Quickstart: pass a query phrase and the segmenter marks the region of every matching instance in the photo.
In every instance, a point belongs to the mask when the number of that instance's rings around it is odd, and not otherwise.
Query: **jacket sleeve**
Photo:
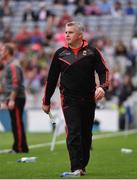
[[[43,104],[46,105],[50,105],[50,100],[55,90],[58,80],[60,73],[60,64],[58,58],[58,53],[56,52],[51,63],[51,64],[48,75],[47,81],[45,87],[44,95],[43,100]]]
[[[99,77],[100,84],[100,88],[101,87],[105,90],[107,90],[109,88],[110,82],[110,74],[106,61],[103,56],[104,55],[100,52],[101,51],[97,49],[95,50],[96,52],[95,51],[96,58],[95,69]]]
[[[11,72],[11,79],[12,77],[11,84],[11,90],[17,93],[20,85],[20,81],[22,80],[21,77],[21,70],[17,65],[13,64],[12,63],[9,67],[9,69],[7,69],[7,73],[9,73],[9,76]]]

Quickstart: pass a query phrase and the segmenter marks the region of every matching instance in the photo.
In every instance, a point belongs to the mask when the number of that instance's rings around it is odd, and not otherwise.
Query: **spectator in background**
[[[0,17],[0,39],[2,37],[3,31],[5,26],[3,20],[4,19]]]
[[[85,14],[86,16],[95,15],[96,16],[97,15],[101,15],[101,11],[96,1],[94,0],[93,2],[92,0],[90,4],[85,6]]]
[[[39,73],[39,69],[37,65],[34,66],[30,66],[26,71],[25,84],[25,86],[28,93],[38,96],[37,95],[38,93],[41,89],[41,78]]]
[[[69,14],[67,10],[63,10],[63,13],[59,19],[58,26],[59,27],[64,27],[64,25],[68,22],[72,21],[72,18]]]
[[[43,67],[44,67],[48,66],[50,59],[49,61],[48,56],[46,52],[45,51],[44,47],[42,45],[41,47],[38,51],[37,55],[38,61],[38,66],[42,68]]]
[[[111,80],[111,91],[110,89],[111,93],[110,92],[111,96],[112,97],[116,96],[117,97],[119,93],[119,89],[122,79],[121,75],[119,71],[118,67],[114,66],[116,67],[113,67],[112,71],[111,69],[111,77],[112,75]]]
[[[100,0],[102,1],[98,2],[99,8],[101,12],[101,15],[111,15],[111,6],[110,1],[106,0]]]
[[[30,32],[30,37],[29,37],[31,45],[32,44],[36,44],[34,43],[41,44],[42,44],[44,39],[44,34],[41,30],[39,26],[37,24],[33,26],[35,27],[33,28],[31,34]]]
[[[123,10],[122,3],[119,1],[115,1],[112,7],[111,12],[112,16],[117,17],[121,17],[123,14]]]
[[[17,44],[19,52],[20,51],[24,52],[26,49],[26,47],[29,43],[30,45],[30,31],[29,33],[28,28],[26,25],[22,25],[24,26],[20,27],[20,29],[18,33],[17,33],[15,37],[15,41]]]
[[[13,34],[12,30],[11,25],[8,25],[4,27],[3,35],[2,39],[4,43],[5,42],[6,43],[7,41],[7,43],[15,41],[14,40]]]
[[[115,67],[116,65],[119,69],[120,74],[121,72],[121,75],[124,75],[126,71],[128,64],[128,55],[127,48],[123,41],[122,40],[118,40],[116,43],[115,47],[114,48],[115,63]]]
[[[131,0],[128,0],[125,8],[124,9],[124,14],[127,15],[136,15],[136,12],[134,4]]]
[[[105,30],[104,30],[103,26],[99,25],[97,25],[95,30],[94,35],[96,38],[104,38],[106,34]]]
[[[93,32],[93,38],[89,40],[89,43],[92,47],[92,44],[100,50],[102,51],[104,49],[105,45],[106,38],[105,35],[105,30],[101,27],[103,26],[97,25],[95,30]]]
[[[10,0],[4,0],[3,2],[4,16],[13,16],[14,14],[10,6]]]
[[[0,18],[3,18],[4,14],[4,10],[2,4],[0,4]]]
[[[43,1],[40,5],[40,9],[38,11],[38,21],[42,21],[47,22],[49,17],[52,16],[53,16],[53,15],[50,10],[49,11],[46,7],[46,3],[43,3]]]
[[[24,79],[23,78],[23,73],[21,67],[14,62],[14,49],[13,44],[5,44],[1,47],[0,52],[0,58],[4,65],[4,98],[2,103],[1,104],[1,108],[8,108],[10,114],[11,120],[12,129],[14,141],[13,143],[12,150],[11,149],[10,153],[26,153],[29,151],[27,143],[26,138],[23,121],[23,113],[25,102],[25,89],[23,83]]]
[[[92,47],[92,44],[94,46],[100,50],[101,51],[103,51],[104,45],[104,39],[102,38],[94,38],[96,39],[92,39],[89,43]]]
[[[114,53],[115,57],[119,56],[123,56],[127,57],[128,55],[127,48],[123,41],[124,40],[120,40],[120,38],[116,43],[115,48],[114,46],[115,50]]]
[[[36,22],[38,21],[38,17],[37,13],[33,10],[31,3],[28,3],[24,10],[22,19],[24,23],[25,22],[28,21],[28,20]]]
[[[131,40],[130,49],[128,55],[129,53],[129,57],[130,59],[132,64],[132,68],[133,74],[135,74],[137,70],[137,32],[136,29],[133,35]]]
[[[80,0],[80,2],[79,0],[76,8],[74,12],[74,15],[83,15],[84,17],[85,13],[85,1],[84,0]]]
[[[38,20],[41,21],[45,21],[45,23],[49,14],[46,8],[45,2],[44,4],[42,4],[44,3],[40,4],[40,8],[38,12]]]
[[[112,40],[110,38],[106,38],[105,43],[105,45],[103,49],[103,52],[106,58],[111,71],[112,71],[115,65],[114,54],[114,48]]]
[[[46,86],[45,85],[45,83],[47,79],[49,68],[49,66],[44,66],[46,67],[42,67],[40,71],[41,81],[40,82],[42,87]]]
[[[125,124],[126,122],[124,121],[128,120],[128,123],[133,121],[133,116],[131,110],[131,106],[130,108],[129,104],[125,105],[124,104],[127,100],[137,88],[135,87],[134,87],[131,76],[129,75],[131,74],[125,74],[123,78],[123,80],[120,86],[119,87],[118,103],[119,109],[119,128],[120,130],[124,130],[125,128]],[[129,117],[130,115],[130,119]],[[127,118],[129,119],[126,119]]]
[[[53,33],[49,27],[48,29],[46,29],[44,33],[45,35],[44,39],[43,44],[45,47],[49,47],[53,41]]]
[[[54,12],[55,17],[58,18],[58,16],[62,15],[62,13],[64,9],[64,0],[54,0],[51,11],[52,11],[53,14]]]

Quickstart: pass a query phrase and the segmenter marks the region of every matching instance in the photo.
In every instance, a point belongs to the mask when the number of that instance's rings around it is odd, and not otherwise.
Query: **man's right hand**
[[[42,107],[43,111],[48,114],[50,111],[50,105],[44,105],[43,103]]]

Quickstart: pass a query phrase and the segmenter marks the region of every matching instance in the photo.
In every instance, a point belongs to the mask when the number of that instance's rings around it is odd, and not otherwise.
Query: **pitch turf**
[[[87,175],[83,177],[80,177],[80,179],[137,179],[137,131],[134,133],[126,136],[122,134],[118,136],[94,139],[93,144],[93,150],[91,153],[91,158],[89,164],[87,168]],[[51,152],[49,146],[40,147],[30,149],[30,154],[0,154],[0,179],[56,179],[60,178],[59,174],[64,171],[69,171],[69,159],[67,150],[65,144],[56,145],[55,150]],[[50,142],[52,138],[52,134],[46,134],[42,133],[35,134],[27,134],[29,145],[41,144]],[[9,149],[12,142],[12,133],[0,133],[0,150]],[[15,161],[20,158],[25,156],[27,157],[34,156],[38,157],[37,161],[33,163],[19,163]],[[129,154],[121,154],[121,148],[129,148],[133,149],[133,153]],[[65,140],[65,136],[63,135],[58,137],[56,141]],[[99,136],[95,134],[94,137]]]

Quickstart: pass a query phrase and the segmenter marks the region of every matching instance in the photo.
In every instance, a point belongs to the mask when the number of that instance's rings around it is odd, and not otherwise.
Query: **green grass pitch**
[[[133,133],[126,135],[122,134],[118,136],[110,137],[98,138],[93,140],[93,151],[91,151],[91,156],[90,161],[87,167],[87,172],[86,176],[80,177],[80,179],[137,179],[137,131]],[[0,153],[0,179],[60,179],[59,174],[65,171],[69,171],[69,159],[67,149],[65,143],[56,145],[54,151],[50,151],[50,146],[45,146],[37,148],[31,148],[29,154],[14,154]],[[27,136],[29,145],[33,145],[46,143],[50,142],[52,138],[52,134],[40,133],[28,133]],[[12,143],[12,133],[4,133],[0,132],[0,151],[5,149],[9,149]],[[37,161],[33,163],[18,163],[17,160],[22,157],[30,157],[34,156],[38,157]],[[130,154],[124,154],[120,152],[121,148],[130,148],[134,151]],[[57,141],[64,140],[65,142],[65,135],[60,135],[62,136],[57,137]],[[94,137],[98,136],[98,134],[94,134]],[[103,135],[103,133],[100,134]]]

